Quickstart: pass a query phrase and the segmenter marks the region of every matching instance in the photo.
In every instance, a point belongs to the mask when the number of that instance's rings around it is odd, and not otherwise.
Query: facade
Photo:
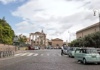
[[[55,48],[60,48],[63,44],[63,40],[58,38],[54,39],[51,40],[52,44],[52,47]]]
[[[46,39],[46,47],[49,46],[49,39]]]
[[[44,48],[46,45],[46,35],[43,31],[43,30],[40,32],[30,33],[29,37],[30,41],[30,44],[33,46],[39,46],[40,48]]]
[[[77,38],[81,38],[89,34],[94,33],[98,31],[100,31],[100,23],[95,23],[97,24],[94,24],[88,27],[78,31],[76,33]]]

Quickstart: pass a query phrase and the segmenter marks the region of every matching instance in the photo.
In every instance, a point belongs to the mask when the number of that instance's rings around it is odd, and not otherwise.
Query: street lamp
[[[69,38],[69,44],[70,42],[70,32],[68,30]]]
[[[100,30],[100,11],[98,10],[94,10],[94,16],[96,16],[97,15],[99,19],[99,32]]]

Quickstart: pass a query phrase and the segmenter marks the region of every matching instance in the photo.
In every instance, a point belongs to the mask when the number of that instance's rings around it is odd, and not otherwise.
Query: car
[[[61,55],[67,55],[68,53],[68,49],[70,48],[65,46],[61,48]]]
[[[79,47],[70,47],[69,52],[68,50],[68,55],[69,57],[73,57],[74,59],[75,50]]]
[[[33,50],[35,49],[31,46],[28,46],[28,50]]]
[[[100,54],[100,48],[96,48],[98,53]]]
[[[35,46],[34,45],[34,50],[39,50],[40,48],[41,47]]]
[[[76,49],[75,54],[75,59],[83,63],[83,64],[92,63],[100,63],[100,56],[96,49],[94,48],[79,48],[81,49]]]

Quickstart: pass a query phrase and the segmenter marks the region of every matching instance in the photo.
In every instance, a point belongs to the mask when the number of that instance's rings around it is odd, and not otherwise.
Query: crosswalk
[[[20,56],[62,56],[58,53],[59,54],[54,54],[46,53],[48,54],[38,53],[18,53],[14,55],[15,57]]]

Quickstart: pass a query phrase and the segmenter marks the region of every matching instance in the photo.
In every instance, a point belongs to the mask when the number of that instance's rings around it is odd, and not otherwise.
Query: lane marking
[[[19,56],[21,54],[16,54],[13,56]]]
[[[19,56],[24,56],[28,54],[29,53],[24,53]]]
[[[43,54],[40,55],[43,56]]]
[[[26,56],[31,56],[35,53],[30,53]]]
[[[36,53],[32,56],[37,56],[39,54]]]
[[[47,54],[48,57],[50,54]]]

